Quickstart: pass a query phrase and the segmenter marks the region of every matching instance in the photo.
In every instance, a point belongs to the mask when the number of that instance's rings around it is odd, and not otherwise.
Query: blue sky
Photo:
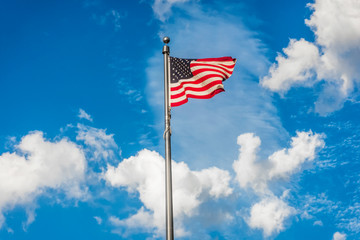
[[[359,109],[360,53],[360,2],[351,0],[284,1],[246,0],[241,1],[167,0],[112,1],[106,0],[47,1],[4,1],[0,10],[0,142],[0,239],[164,239],[164,208],[163,75],[162,36],[170,36],[170,55],[183,58],[196,58],[230,56],[238,58],[233,76],[224,83],[226,91],[209,100],[190,99],[187,104],[172,109],[172,146],[175,230],[176,239],[327,239],[331,240],[358,239],[360,235],[360,140]]]

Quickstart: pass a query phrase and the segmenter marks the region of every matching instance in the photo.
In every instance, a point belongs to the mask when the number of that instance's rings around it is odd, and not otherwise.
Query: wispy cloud
[[[360,204],[358,203],[354,203],[353,205],[347,206],[344,210],[343,206],[337,214],[339,223],[338,222],[338,227],[345,229],[354,233],[360,233]]]
[[[78,117],[78,118],[83,119],[85,119],[91,122],[93,122],[93,120],[91,116],[92,115],[90,115],[84,111],[84,110],[80,108],[79,110]]]
[[[171,39],[170,46],[171,55],[184,58],[193,58],[231,56],[237,58],[237,65],[233,74],[224,84],[226,92],[208,100],[190,99],[188,104],[172,109],[173,155],[176,160],[189,162],[190,166],[203,167],[210,164],[222,167],[229,166],[236,156],[234,141],[239,134],[246,132],[254,132],[267,142],[265,151],[271,151],[286,139],[287,135],[277,115],[277,111],[273,105],[271,96],[257,84],[257,76],[266,73],[268,64],[261,41],[257,38],[255,33],[245,27],[237,11],[233,13],[228,5],[226,9],[222,5],[215,9],[209,9],[192,2],[186,2],[176,7],[167,23],[161,26],[160,36],[169,35]],[[162,116],[163,102],[163,82],[158,79],[163,79],[163,59],[159,49],[149,60],[149,64],[146,70],[147,76],[147,100],[157,114],[156,116]],[[159,136],[162,135],[163,119],[159,117],[156,121],[158,128]],[[232,9],[237,9],[238,5],[234,4]]]
[[[314,226],[323,226],[323,222],[320,220],[318,220],[314,222],[313,225]]]
[[[328,197],[327,193],[324,192],[314,195],[306,195],[298,198],[299,204],[298,211],[302,213],[301,217],[305,219],[312,220],[314,221],[313,225],[321,226],[325,225],[322,220],[330,219],[337,228],[350,233],[350,235],[356,235],[360,233],[360,220],[359,216],[360,212],[360,206],[357,202],[349,206],[346,202],[340,201],[335,201]]]
[[[97,224],[101,225],[103,221],[101,217],[95,216],[94,217],[94,218],[97,223]]]
[[[117,10],[113,9],[109,10],[106,13],[102,14],[95,14],[95,12],[92,16],[93,19],[97,24],[102,25],[108,24],[112,25],[115,32],[119,31],[121,29],[122,23],[122,19],[126,17],[127,16],[125,13],[121,13]]]
[[[360,82],[360,71],[358,67],[360,63],[360,51],[358,47],[360,39],[360,29],[359,25],[360,17],[360,2],[352,0],[316,0],[315,3],[307,5],[314,11],[309,19],[305,20],[306,25],[309,26],[316,36],[315,42],[310,42],[303,39],[297,40],[291,39],[288,47],[283,49],[284,55],[279,54],[276,61],[270,69],[268,75],[262,78],[261,82],[263,86],[273,91],[284,93],[288,91],[291,87],[300,86],[313,86],[318,83],[322,83],[322,89],[318,99],[315,104],[315,111],[323,115],[339,109],[343,106],[344,101],[351,97]]]
[[[114,158],[116,154],[118,147],[113,138],[114,134],[107,134],[105,129],[101,129],[81,124],[77,124],[77,130],[78,128],[76,139],[78,141],[83,141],[86,146],[86,151],[91,154],[90,160],[100,161],[101,159],[106,161]]]
[[[155,15],[159,20],[164,21],[168,18],[171,13],[171,8],[175,5],[179,3],[185,3],[183,2],[194,1],[192,0],[155,0],[153,3],[152,7]]]

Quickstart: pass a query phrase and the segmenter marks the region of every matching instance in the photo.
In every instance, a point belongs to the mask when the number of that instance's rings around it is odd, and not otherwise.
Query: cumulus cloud
[[[251,133],[242,134],[238,137],[237,142],[240,147],[240,151],[239,158],[233,162],[233,168],[236,173],[236,178],[239,184],[242,188],[251,187],[255,192],[262,193],[268,192],[267,185],[268,185],[268,181],[279,178],[287,178],[301,169],[302,164],[308,161],[312,161],[316,155],[316,151],[324,146],[323,136],[319,134],[315,134],[310,131],[308,132],[297,132],[296,136],[292,138],[290,148],[285,148],[275,152],[263,161],[257,161],[257,151],[261,144],[260,138]]]
[[[313,44],[303,39],[298,40],[291,39],[288,48],[283,49],[284,55],[279,54],[276,58],[277,64],[272,65],[269,71],[269,75],[262,79],[262,85],[268,88],[273,91],[284,92],[288,91],[294,84],[301,85],[306,85],[310,86],[312,81],[316,78],[316,69],[320,59],[319,54],[319,49]]]
[[[266,179],[262,172],[263,170],[260,165],[256,163],[257,152],[259,145],[260,147],[261,142],[260,138],[256,136],[252,133],[248,133],[238,136],[237,143],[241,146],[240,151],[239,159],[233,162],[233,168],[236,173],[236,178],[239,184],[242,188],[246,188],[249,184],[255,189],[266,189]]]
[[[247,222],[250,227],[263,230],[264,236],[269,236],[275,233],[279,233],[280,231],[284,230],[284,223],[287,218],[295,213],[295,209],[289,206],[280,198],[274,197],[276,196],[272,196],[263,199],[259,202],[255,204],[251,207],[249,220],[248,218]]]
[[[360,81],[360,71],[358,67],[360,63],[360,50],[358,46],[360,41],[360,2],[355,0],[316,0],[315,3],[307,5],[314,11],[309,19],[305,20],[306,25],[310,27],[316,36],[316,40],[312,43],[302,39],[299,40],[291,39],[287,48],[283,49],[284,55],[279,54],[276,61],[270,69],[268,75],[262,78],[261,82],[263,86],[273,91],[284,93],[292,87],[301,85],[308,86],[312,86],[318,82],[323,82],[323,89],[315,105],[315,111],[324,115],[337,109],[341,108],[345,100],[349,98]]]
[[[265,160],[258,159],[258,151],[261,144],[260,138],[252,133],[243,134],[238,137],[237,142],[240,147],[240,151],[238,159],[234,161],[233,168],[236,174],[236,179],[241,188],[250,188],[260,197],[260,201],[250,207],[250,217],[245,217],[246,221],[251,228],[259,229],[263,230],[264,236],[269,236],[278,233],[283,230],[286,219],[298,212],[286,203],[284,199],[290,190],[284,191],[283,195],[280,199],[268,188],[269,181],[279,179],[287,179],[293,174],[300,171],[303,163],[312,161],[315,157],[316,151],[324,146],[323,137],[324,136],[310,132],[297,132],[297,135],[291,139],[290,147],[277,151],[272,154]]]
[[[36,131],[30,133],[22,138],[20,143],[15,147],[16,151],[11,153],[7,152],[0,155],[0,226],[5,220],[3,213],[19,205],[24,206],[31,206],[27,208],[28,218],[28,224],[34,220],[35,216],[32,210],[35,198],[50,189],[63,192],[67,198],[81,199],[85,197],[87,191],[82,186],[85,177],[85,173],[87,165],[83,151],[78,145],[65,138],[53,142],[45,139],[41,131]]]
[[[144,207],[140,208],[138,212],[126,219],[119,219],[113,216],[111,219],[115,226],[121,226],[129,229],[133,229],[140,226],[144,229],[156,229],[159,234],[164,230],[165,216],[165,191],[164,181],[165,177],[164,168],[165,161],[157,152],[146,150],[141,151],[135,156],[125,159],[116,167],[109,165],[107,170],[104,174],[104,178],[112,187],[122,187],[131,193],[138,193],[140,201],[143,203]],[[184,218],[196,215],[198,207],[204,202],[210,199],[216,199],[228,196],[233,192],[229,185],[230,177],[229,172],[214,167],[198,171],[193,171],[183,162],[179,163],[172,161],[173,177],[173,192],[175,227],[176,225],[175,234],[178,236],[184,236],[188,234],[182,223]],[[124,231],[120,233],[126,234]]]
[[[292,137],[291,144],[290,148],[281,150],[276,152],[269,157],[269,161],[271,165],[271,169],[269,171],[269,179],[278,178],[284,178],[288,177],[294,173],[299,171],[301,167],[304,162],[314,160],[316,154],[316,150],[320,149],[324,147],[323,135],[317,134],[313,134],[311,130],[308,132],[297,132],[296,137]]]
[[[85,119],[91,122],[93,121],[92,117],[82,109],[81,108],[79,109],[78,118],[83,119]]]
[[[333,236],[332,240],[346,240],[346,237],[347,235],[343,233],[337,232],[335,232]]]

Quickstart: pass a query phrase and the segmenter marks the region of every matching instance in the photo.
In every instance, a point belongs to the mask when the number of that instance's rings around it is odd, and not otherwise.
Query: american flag
[[[206,99],[210,98],[219,93],[225,91],[222,82],[230,77],[235,67],[236,59],[229,57],[198,59],[185,59],[170,57],[170,101],[171,107],[179,106],[188,102],[188,98]]]

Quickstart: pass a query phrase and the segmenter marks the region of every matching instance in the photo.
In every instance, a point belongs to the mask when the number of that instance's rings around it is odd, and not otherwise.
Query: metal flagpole
[[[165,144],[165,184],[166,206],[166,240],[174,240],[173,217],[173,212],[172,191],[172,184],[171,161],[171,134],[170,121],[171,115],[170,110],[169,77],[170,73],[169,72],[169,63],[170,65],[169,59],[170,49],[167,44],[171,41],[169,37],[164,37],[163,41],[165,44],[162,51],[164,58],[164,86],[165,108],[165,130],[164,134]]]

